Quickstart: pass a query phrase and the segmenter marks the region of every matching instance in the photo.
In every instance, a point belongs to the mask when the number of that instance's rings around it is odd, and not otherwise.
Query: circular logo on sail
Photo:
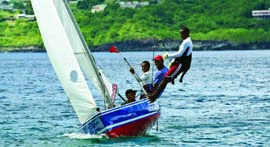
[[[78,78],[78,75],[77,71],[73,70],[70,72],[70,79],[72,82],[76,82]]]

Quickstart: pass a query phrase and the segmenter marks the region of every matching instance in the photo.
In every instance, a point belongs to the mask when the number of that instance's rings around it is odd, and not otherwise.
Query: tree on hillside
[[[29,0],[27,2],[26,0],[26,5],[25,12],[26,14],[30,14],[30,15],[34,14],[33,9],[31,3],[31,1]]]
[[[26,8],[23,2],[20,1],[22,0],[12,0],[11,3],[12,3],[14,8],[18,9],[23,10]]]
[[[80,9],[88,9],[89,8],[89,4],[87,0],[79,0],[77,3],[77,8]]]

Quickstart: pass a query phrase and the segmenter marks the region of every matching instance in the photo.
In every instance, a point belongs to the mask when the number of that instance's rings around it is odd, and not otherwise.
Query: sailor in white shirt
[[[143,61],[141,64],[141,68],[143,72],[143,73],[140,77],[136,77],[135,75],[136,80],[142,83],[143,86],[147,93],[149,93],[153,92],[152,80],[152,76],[150,70],[150,62],[148,61]],[[135,72],[133,68],[132,67],[129,70],[133,75]]]
[[[190,37],[189,36],[189,29],[186,27],[185,27],[180,30],[180,35],[183,41],[179,47],[179,48],[178,52],[171,54],[165,53],[164,58],[169,58],[173,59],[170,66],[170,69],[165,76],[171,79],[172,84],[174,84],[174,79],[176,79],[179,74],[182,73],[182,75],[180,79],[180,82],[182,82],[183,77],[185,74],[189,69],[191,64],[192,56],[193,44]]]

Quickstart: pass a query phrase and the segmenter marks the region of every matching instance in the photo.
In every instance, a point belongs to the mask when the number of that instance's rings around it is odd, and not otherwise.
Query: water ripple
[[[185,146],[268,146],[270,143],[270,120],[270,73],[270,51],[244,51],[194,52],[191,70],[186,75],[183,83],[179,83],[177,79],[174,85],[169,84],[164,92],[162,97],[158,99],[161,106],[161,116],[157,125],[152,128],[147,136],[141,137],[110,139],[101,136],[93,137],[80,136],[78,131],[79,121],[69,103],[62,87],[55,74],[46,54],[44,53],[24,53],[0,54],[1,69],[0,74],[0,125],[1,129],[0,136],[1,140],[0,142],[1,146],[78,146],[86,147],[87,146],[107,147],[114,146],[147,146],[151,147],[158,146],[164,147]],[[131,75],[125,62],[115,54],[103,53],[94,53],[96,60],[107,76],[119,85],[119,91],[123,96],[127,88],[141,89]],[[152,61],[152,52],[125,52],[121,54],[129,59],[130,64],[133,65],[136,71],[140,72],[140,61],[145,60]],[[100,97],[99,93],[94,89],[92,93],[94,97]],[[117,97],[116,102],[118,104],[123,103],[121,99]],[[103,99],[98,99],[96,104],[103,104]],[[115,73],[115,71],[121,71],[121,75]],[[89,87],[93,87],[89,81]]]

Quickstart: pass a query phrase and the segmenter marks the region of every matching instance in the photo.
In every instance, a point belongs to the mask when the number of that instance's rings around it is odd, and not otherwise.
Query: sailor
[[[171,83],[174,84],[174,79],[176,79],[179,74],[182,73],[181,77],[180,78],[180,82],[182,82],[183,78],[183,77],[189,69],[191,64],[192,56],[192,52],[193,46],[190,36],[189,38],[189,34],[190,30],[186,27],[184,27],[180,29],[180,36],[183,41],[179,47],[179,49],[177,53],[171,54],[165,53],[163,56],[164,59],[171,58],[173,59],[169,70],[159,85],[156,91],[152,95],[148,95],[148,97],[150,100],[150,101],[154,102],[159,95],[160,97],[160,93],[163,92],[169,82],[173,82]]]
[[[155,91],[157,89],[159,85],[162,81],[165,75],[168,71],[169,70],[164,64],[164,60],[162,56],[160,55],[156,55],[153,60],[156,67],[158,71],[155,73],[154,78],[154,87]],[[158,97],[162,94],[162,90],[158,96]]]
[[[153,60],[156,67],[158,71],[156,72],[154,76],[153,87],[153,91],[147,94],[146,97],[148,97],[148,96],[153,94],[156,90],[163,79],[165,75],[168,71],[168,69],[164,64],[164,60],[162,56],[160,55],[156,55]],[[162,90],[157,97],[157,98],[161,96],[163,92]]]
[[[150,67],[150,62],[148,61],[143,61],[141,64],[141,69],[143,72],[143,73],[140,77],[136,77],[138,78],[137,81],[141,81],[144,89],[145,89],[147,93],[153,93],[152,78],[152,76],[150,72],[149,73]],[[135,71],[131,66],[129,70],[132,73],[130,74],[135,74]]]
[[[137,90],[128,89],[128,91],[127,89],[125,93],[127,100],[126,102],[121,104],[122,105],[134,102],[136,101],[136,94]]]

